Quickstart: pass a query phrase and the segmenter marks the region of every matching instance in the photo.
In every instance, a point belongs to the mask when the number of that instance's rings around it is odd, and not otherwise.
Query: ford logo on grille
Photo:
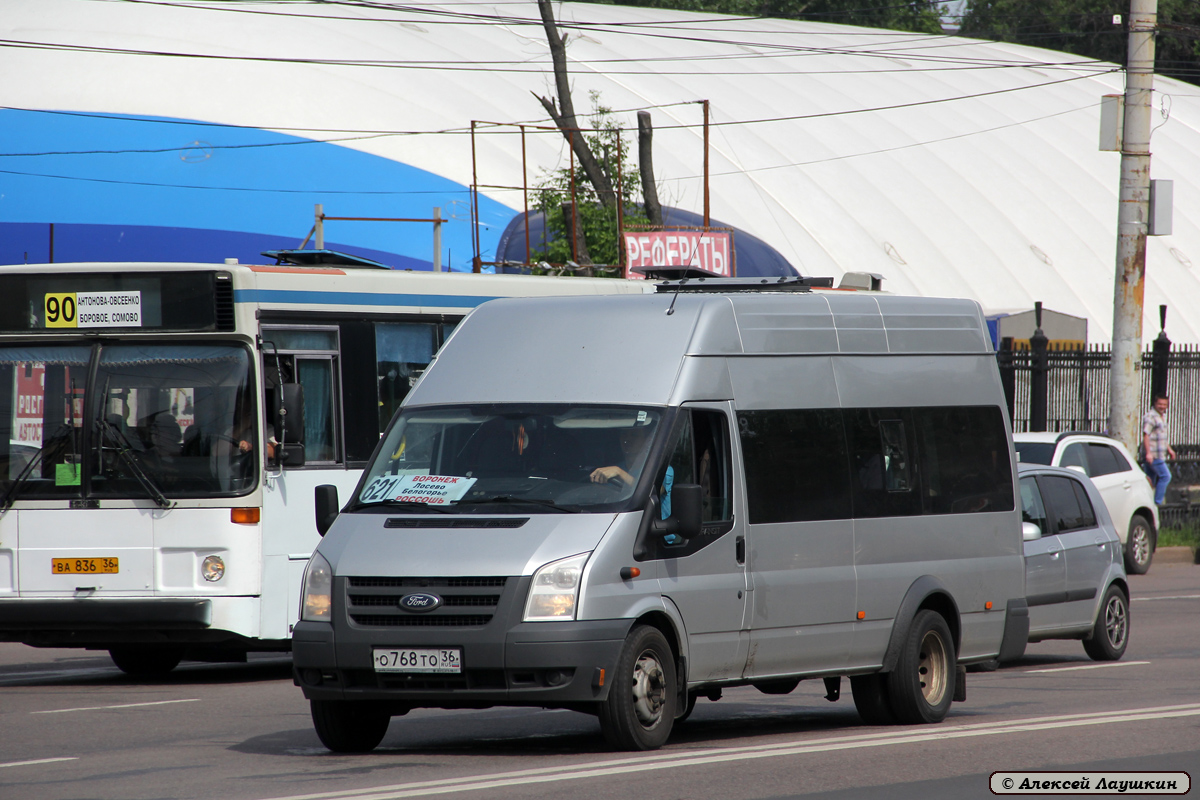
[[[404,596],[399,602],[399,606],[403,609],[412,612],[426,612],[431,611],[439,607],[442,603],[441,598],[435,595],[426,593],[415,593]]]

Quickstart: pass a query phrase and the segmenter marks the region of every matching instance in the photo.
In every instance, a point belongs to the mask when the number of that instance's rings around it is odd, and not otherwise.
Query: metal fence
[[[1047,398],[1045,411],[1046,431],[1105,431],[1108,423],[1111,350],[1108,346],[1092,346],[1081,350],[1051,350],[1046,353]],[[1167,393],[1171,399],[1171,410],[1167,413],[1168,434],[1173,447],[1182,455],[1185,451],[1200,458],[1200,345],[1175,345],[1167,356],[1165,368]],[[1015,433],[1029,431],[1036,415],[1032,403],[1032,386],[1036,354],[1030,350],[1002,350],[998,355],[1002,378],[1009,393],[1009,409]],[[1143,354],[1140,372],[1142,405],[1139,416],[1150,409],[1154,353],[1148,348]]]
[[[1037,355],[1032,349],[1013,350],[1003,347],[997,355],[1015,433],[1031,431],[1044,418],[1046,431],[1085,431],[1106,432],[1108,423],[1111,350],[1107,345],[1075,350],[1048,350],[1045,354],[1045,406],[1039,410],[1033,403],[1038,393],[1034,391]],[[1200,345],[1173,345],[1169,352],[1160,352],[1157,359],[1151,347],[1143,353],[1140,369],[1142,407],[1139,416],[1150,409],[1153,385],[1165,385],[1172,404],[1167,415],[1168,437],[1179,458],[1170,464],[1173,476],[1162,518],[1163,525],[1200,525]]]

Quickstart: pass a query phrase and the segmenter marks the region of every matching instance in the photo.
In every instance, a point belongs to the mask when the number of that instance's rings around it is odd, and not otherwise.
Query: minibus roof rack
[[[391,269],[387,265],[374,261],[349,254],[328,250],[280,250],[262,251],[262,255],[276,260],[276,265],[286,265],[308,267],[335,266],[350,268]]]
[[[808,292],[814,288],[833,288],[833,277],[822,277],[783,276],[779,277],[749,278],[709,278],[705,277],[666,281],[656,284],[657,291],[661,293],[688,292]]]

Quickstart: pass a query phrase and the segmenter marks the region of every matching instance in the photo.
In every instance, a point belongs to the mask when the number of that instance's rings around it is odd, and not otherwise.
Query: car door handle
[[[737,536],[735,540],[735,557],[736,561],[739,565],[743,565],[745,562],[745,540],[744,536]]]
[[[1057,559],[1060,557],[1061,551],[1055,551],[1050,555],[1051,559]]]

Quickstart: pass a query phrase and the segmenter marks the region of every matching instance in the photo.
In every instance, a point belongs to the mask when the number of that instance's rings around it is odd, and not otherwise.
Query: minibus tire
[[[1097,661],[1117,661],[1123,656],[1127,647],[1130,627],[1130,618],[1128,601],[1123,591],[1117,585],[1110,585],[1106,592],[1090,637],[1083,640],[1084,649],[1090,658]]]
[[[878,672],[866,675],[850,676],[851,690],[855,706],[863,723],[869,725],[889,725],[896,722],[889,701],[886,676]]]
[[[954,694],[957,663],[954,642],[947,623],[941,615],[929,609],[922,609],[914,617],[900,651],[896,666],[888,675],[887,682],[891,708],[898,723],[905,724],[935,723],[942,721],[948,713]]]
[[[130,646],[114,647],[109,649],[110,656],[116,666],[123,672],[129,675],[142,677],[161,676],[169,673],[181,662],[184,652],[183,647],[132,645]]]
[[[311,716],[318,736],[323,744],[330,750],[337,753],[365,753],[374,750],[385,736],[390,722],[390,715],[374,711],[363,702],[310,700]]]
[[[602,732],[607,742],[616,749],[640,751],[658,749],[668,740],[676,715],[677,695],[675,671],[675,657],[666,639],[660,631],[650,626],[638,625],[629,633],[620,653],[607,699],[600,704],[598,714]]]

